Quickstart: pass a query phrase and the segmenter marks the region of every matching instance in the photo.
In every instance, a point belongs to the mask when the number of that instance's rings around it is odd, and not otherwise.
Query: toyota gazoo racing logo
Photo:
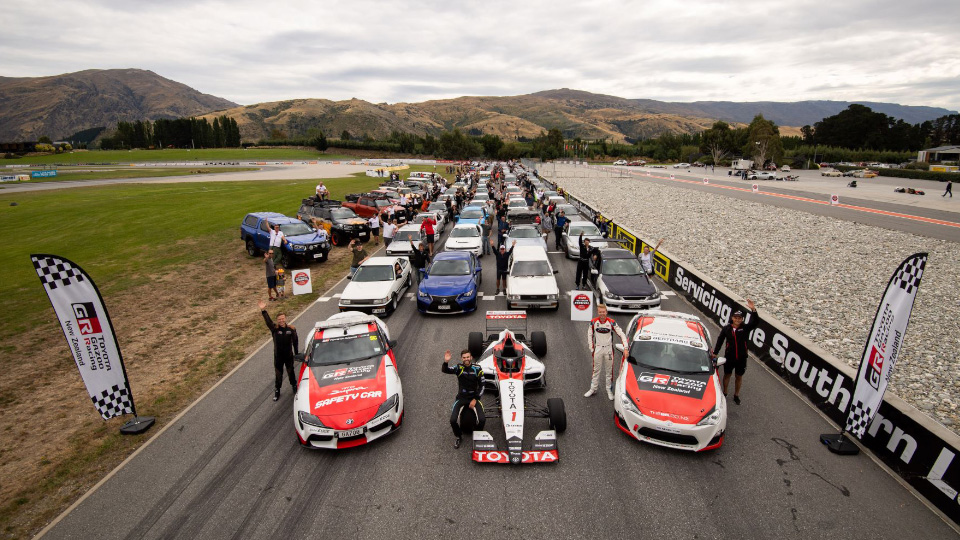
[[[573,300],[573,304],[576,309],[583,311],[591,307],[591,302],[590,297],[584,294],[578,294]]]
[[[294,276],[294,281],[297,285],[302,286],[307,284],[310,280],[309,275],[305,272],[297,272]]]
[[[373,371],[376,366],[372,365],[361,365],[335,369],[335,370],[324,373],[321,379],[337,379],[354,376],[364,375]]]
[[[313,409],[317,409],[334,404],[342,403],[360,399],[379,398],[383,397],[383,391],[368,391],[364,392],[359,392],[351,394],[346,394],[317,401]]]
[[[879,389],[879,385],[881,380],[884,364],[888,339],[894,316],[892,310],[886,304],[877,329],[872,341],[870,354],[868,360],[868,367],[865,371],[864,376],[867,382],[875,389]]]
[[[87,302],[83,303],[76,303],[70,304],[77,322],[80,334],[85,335],[98,334],[102,333],[102,328],[100,324],[96,310],[92,302]]]
[[[707,381],[671,375],[650,373],[644,372],[638,378],[638,383],[646,383],[652,386],[653,390],[658,390],[687,395],[694,394],[702,394],[707,385]]]

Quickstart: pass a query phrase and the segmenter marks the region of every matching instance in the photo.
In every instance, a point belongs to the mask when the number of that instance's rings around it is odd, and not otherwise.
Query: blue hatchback
[[[441,314],[473,312],[477,307],[479,287],[482,281],[481,264],[475,254],[467,252],[451,252],[445,251],[435,255],[432,264],[428,267],[420,284],[417,296],[417,307],[420,312]]]
[[[471,205],[464,208],[457,217],[456,220],[457,224],[471,224],[480,225],[486,214],[485,209],[481,206],[475,206]]]

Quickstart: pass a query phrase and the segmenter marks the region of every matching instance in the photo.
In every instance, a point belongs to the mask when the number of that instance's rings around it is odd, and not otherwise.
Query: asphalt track
[[[696,455],[640,444],[614,427],[611,402],[604,396],[583,398],[591,367],[585,340],[585,323],[571,323],[567,303],[556,313],[530,313],[530,328],[548,333],[548,389],[532,398],[563,397],[570,425],[559,437],[560,462],[548,465],[477,465],[470,460],[469,444],[455,451],[447,418],[457,382],[439,371],[444,349],[465,349],[467,332],[483,328],[483,310],[505,308],[503,296],[481,301],[478,313],[450,318],[420,316],[409,298],[386,322],[398,341],[397,357],[405,395],[405,421],[400,431],[371,445],[340,452],[310,451],[299,446],[292,424],[292,393],[285,385],[280,402],[272,402],[272,350],[262,347],[99,485],[49,528],[44,538],[339,538],[553,538],[651,537],[690,538],[913,538],[951,538],[956,532],[865,454],[846,458],[831,454],[818,442],[818,435],[835,429],[760,364],[751,360],[745,379],[742,407],[731,404],[725,445],[718,450]],[[334,313],[342,281],[294,322],[301,330]],[[562,289],[572,289],[575,264],[551,253]],[[493,260],[484,256],[484,295],[494,290]],[[685,300],[670,295],[663,308],[693,312]],[[486,424],[495,437],[503,434],[496,418]],[[531,418],[526,433],[546,428]],[[251,317],[259,317],[251,299]],[[718,328],[708,323],[714,337]]]

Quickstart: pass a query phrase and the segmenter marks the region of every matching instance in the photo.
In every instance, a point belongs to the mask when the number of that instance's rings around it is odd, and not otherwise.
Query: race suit
[[[291,386],[296,390],[297,385],[294,373],[294,355],[299,354],[299,341],[296,329],[289,325],[281,327],[273,322],[266,310],[261,311],[266,324],[270,330],[273,338],[274,345],[275,388],[278,392],[282,386],[283,370],[286,368]]]
[[[605,365],[606,373],[606,383],[605,388],[610,389],[612,383],[613,359],[613,332],[619,336],[625,351],[627,347],[627,339],[625,334],[614,319],[608,318],[603,319],[595,318],[590,322],[588,333],[588,343],[593,357],[591,391],[597,391],[601,373],[601,365]]]
[[[474,426],[476,430],[482,430],[485,424],[485,416],[482,404],[480,400],[484,391],[483,372],[479,365],[472,363],[469,367],[462,364],[451,367],[445,362],[440,369],[444,373],[457,375],[458,381],[458,392],[451,411],[450,423],[455,436],[459,438],[462,437],[461,418],[464,413],[475,412]],[[476,406],[470,410],[470,401],[476,399]]]
[[[725,375],[734,373],[740,377],[744,374],[747,366],[748,350],[748,338],[753,329],[757,327],[759,318],[756,311],[750,311],[750,322],[743,322],[739,327],[735,328],[730,324],[725,325],[720,332],[714,350],[714,356],[716,356],[726,341],[725,355],[726,361],[723,367]]]

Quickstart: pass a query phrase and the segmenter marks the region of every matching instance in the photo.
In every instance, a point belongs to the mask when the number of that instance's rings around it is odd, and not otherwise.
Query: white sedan
[[[482,241],[481,230],[479,226],[474,224],[458,224],[452,230],[444,245],[444,251],[464,251],[472,253],[478,257],[482,256]]]
[[[412,284],[411,265],[407,257],[390,256],[370,257],[360,265],[341,295],[338,306],[341,311],[357,311],[378,315],[388,315],[397,309],[403,294]]]
[[[540,247],[530,246],[517,246],[512,249],[509,265],[506,288],[506,293],[508,309],[545,308],[557,310],[559,306],[559,289],[556,278],[557,271],[553,269],[545,250]]]

